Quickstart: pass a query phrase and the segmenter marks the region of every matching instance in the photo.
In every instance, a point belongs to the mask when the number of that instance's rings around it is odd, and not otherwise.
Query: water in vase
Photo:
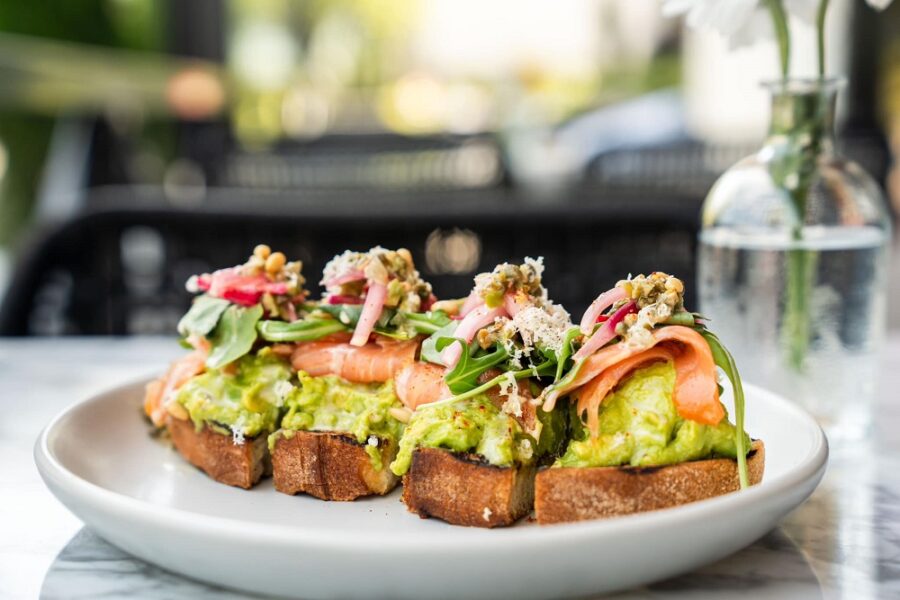
[[[869,429],[878,370],[878,354],[885,326],[887,271],[885,230],[877,227],[819,226],[807,228],[798,242],[779,231],[712,228],[701,232],[699,265],[700,311],[732,352],[745,380],[770,389],[802,404],[820,420],[832,442],[863,439]],[[785,331],[789,300],[790,260],[802,251],[809,261],[805,309],[805,333],[801,356]]]

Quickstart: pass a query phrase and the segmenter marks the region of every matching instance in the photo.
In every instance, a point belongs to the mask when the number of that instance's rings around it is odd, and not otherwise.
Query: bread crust
[[[251,488],[271,469],[267,444],[267,436],[261,435],[254,438],[247,438],[243,444],[235,444],[232,436],[219,433],[205,425],[199,432],[191,420],[184,420],[167,415],[166,425],[175,448],[189,462],[203,471],[211,478],[221,483],[247,489]]]
[[[663,467],[606,467],[586,468],[568,467],[543,469],[537,474],[535,486],[535,513],[537,521],[542,524],[569,522],[612,517],[672,507],[740,490],[736,460],[718,457],[714,459],[687,462]],[[764,478],[765,448],[762,441],[757,440],[752,443],[748,459],[748,474],[751,485],[757,484]]]
[[[410,468],[404,477],[402,499],[410,511],[424,518],[435,517],[452,524],[490,528],[510,525],[531,512],[534,496],[535,466],[499,467],[490,465],[477,455],[452,452],[444,449],[420,448],[414,451]]]
[[[397,445],[382,439],[378,440],[382,463],[382,470],[376,470],[364,444],[360,444],[351,434],[332,432],[293,431],[290,436],[278,435],[272,451],[274,483],[277,490],[290,495],[305,493],[324,500],[351,501],[363,496],[388,494],[399,482],[399,478],[390,471],[389,465],[397,454]]]

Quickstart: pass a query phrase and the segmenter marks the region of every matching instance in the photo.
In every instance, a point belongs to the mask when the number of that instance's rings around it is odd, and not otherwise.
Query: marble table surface
[[[112,386],[157,372],[181,350],[172,339],[76,339],[0,340],[0,408],[5,416],[0,422],[0,598],[236,598],[244,595],[210,587],[172,574],[127,555],[97,537],[53,497],[40,480],[32,458],[32,447],[42,427],[58,412],[75,401]],[[827,474],[812,498],[757,543],[730,557],[689,574],[617,595],[621,598],[847,598],[856,599],[900,597],[900,394],[900,334],[893,334],[883,352],[876,428],[867,443],[833,453]]]

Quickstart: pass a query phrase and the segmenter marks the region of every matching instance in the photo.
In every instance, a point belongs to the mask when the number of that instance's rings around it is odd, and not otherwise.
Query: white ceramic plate
[[[325,502],[304,496],[291,497],[275,492],[269,480],[249,491],[217,484],[183,461],[174,450],[148,435],[148,427],[140,415],[143,383],[131,384],[78,403],[51,421],[34,447],[37,465],[50,490],[74,513],[108,541],[130,553],[175,572],[220,585],[260,593],[316,598],[335,597],[520,597],[580,596],[643,584],[683,572],[728,555],[758,539],[811,494],[824,473],[828,455],[825,437],[813,419],[789,402],[761,389],[748,386],[748,432],[765,440],[767,462],[764,483],[748,490],[677,508],[610,520],[542,527],[528,521],[507,529],[486,530],[451,526],[436,520],[423,520],[405,511],[397,491],[387,497],[346,503]]]

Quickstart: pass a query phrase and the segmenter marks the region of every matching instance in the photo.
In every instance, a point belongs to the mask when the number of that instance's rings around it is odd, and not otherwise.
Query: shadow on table
[[[132,557],[104,541],[88,529],[82,528],[56,557],[44,580],[40,598],[44,600],[83,598],[166,598],[171,600],[192,599],[228,600],[249,597],[242,593],[230,591],[184,578]],[[614,596],[622,600],[680,597],[689,598],[719,598],[765,595],[770,598],[819,599],[823,597],[819,583],[809,564],[796,546],[780,529],[776,529],[748,548],[728,558],[688,574]],[[770,588],[774,583],[779,587],[774,591]]]

